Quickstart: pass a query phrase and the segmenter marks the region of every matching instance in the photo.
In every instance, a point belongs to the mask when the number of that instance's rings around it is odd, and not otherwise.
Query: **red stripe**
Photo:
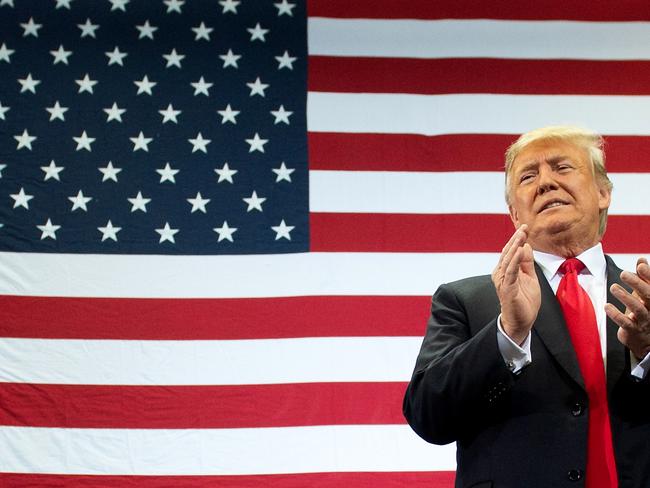
[[[650,11],[646,0],[621,0],[615,4],[590,0],[568,0],[561,2],[554,0],[538,0],[532,5],[528,2],[522,2],[518,0],[501,0],[497,2],[488,2],[481,0],[436,1],[426,0],[376,0],[369,2],[342,0],[308,0],[307,9],[309,17],[360,18],[401,18],[424,19],[472,19],[539,20],[629,21],[641,21],[650,19]]]
[[[80,488],[97,488],[116,487],[139,488],[203,488],[208,487],[231,488],[257,488],[261,487],[288,488],[339,488],[343,487],[366,488],[454,488],[455,472],[440,471],[438,472],[385,472],[345,473],[321,473],[231,476],[97,476],[42,474],[24,474],[0,473],[0,484],[6,488],[68,488],[72,486]]]
[[[2,401],[0,412],[0,425],[43,427],[96,428],[180,429],[274,427],[315,425],[392,424],[405,424],[401,409],[406,383],[400,382],[370,383],[321,383],[266,385],[206,386],[139,386],[67,385],[0,383],[0,397]],[[424,330],[424,321],[419,326]]]
[[[467,58],[423,59],[311,56],[309,60],[308,77],[309,90],[327,92],[439,94],[461,93],[531,94],[538,95],[548,94],[609,95],[645,95],[650,93],[650,84],[646,83],[650,75],[650,62],[636,61],[537,60]]]
[[[508,215],[490,214],[356,214],[314,213],[311,217],[311,242],[312,250],[320,252],[487,252],[499,252],[514,230]],[[650,249],[650,216],[609,216],[608,229],[602,241],[607,253],[648,253]]]
[[[507,147],[517,139],[518,135],[482,134],[470,134],[429,136],[410,134],[375,134],[317,133],[313,132],[308,134],[310,169],[321,170],[420,171],[503,171],[503,156]],[[650,136],[606,136],[607,167],[610,172],[650,172]]]
[[[428,298],[407,296],[335,296],[245,299],[155,299],[83,298],[0,296],[0,307],[3,317],[0,329],[1,337],[82,339],[193,340],[284,338],[297,337],[386,336],[418,336],[422,334],[421,324],[428,313]]]

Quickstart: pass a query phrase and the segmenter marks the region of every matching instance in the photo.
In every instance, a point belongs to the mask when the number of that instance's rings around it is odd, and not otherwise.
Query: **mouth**
[[[545,211],[564,206],[568,205],[568,202],[566,202],[562,200],[557,199],[553,199],[546,203],[542,206],[538,213],[541,213]]]

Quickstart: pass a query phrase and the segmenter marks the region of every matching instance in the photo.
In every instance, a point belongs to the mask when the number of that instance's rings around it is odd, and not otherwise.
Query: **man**
[[[441,286],[434,295],[426,333],[404,401],[404,413],[411,427],[426,440],[439,445],[457,441],[457,487],[504,488],[596,487],[650,488],[650,374],[650,268],[644,257],[638,260],[635,273],[621,271],[603,252],[600,241],[604,233],[612,186],[606,174],[601,136],[575,127],[548,127],[523,134],[506,152],[506,199],[516,231],[504,247],[492,276],[474,277]]]

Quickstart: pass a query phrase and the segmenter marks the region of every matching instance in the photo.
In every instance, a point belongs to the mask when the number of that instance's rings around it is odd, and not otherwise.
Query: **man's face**
[[[513,163],[509,177],[510,215],[516,227],[526,223],[529,228],[529,239],[534,248],[544,250],[548,248],[547,243],[561,239],[579,242],[589,246],[596,244],[599,240],[599,211],[609,207],[611,194],[603,185],[599,185],[594,175],[586,151],[569,143],[561,141],[540,141],[529,146],[520,153]]]

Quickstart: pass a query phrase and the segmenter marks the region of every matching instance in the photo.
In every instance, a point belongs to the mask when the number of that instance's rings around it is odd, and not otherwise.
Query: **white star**
[[[263,42],[265,42],[265,36],[269,31],[269,29],[263,29],[260,24],[259,21],[254,28],[248,28],[247,30],[251,35],[250,41],[259,40]]]
[[[68,107],[62,107],[57,99],[53,107],[46,107],[46,111],[50,112],[50,117],[49,121],[54,121],[52,120],[59,119],[65,122],[64,113],[69,110]]]
[[[293,64],[297,59],[297,57],[290,57],[288,51],[285,50],[284,54],[281,56],[275,56],[275,58],[278,62],[279,64],[278,66],[278,70],[286,67],[287,68],[291,70],[293,70]]]
[[[118,183],[117,174],[123,170],[113,166],[112,161],[109,161],[105,167],[98,167],[98,170],[103,174],[102,181],[103,182],[110,180],[112,180]]]
[[[294,113],[291,111],[286,111],[282,104],[278,109],[274,111],[269,111],[275,118],[274,124],[277,124],[281,122],[285,123],[288,125],[290,124],[289,117]]]
[[[117,233],[123,228],[113,226],[111,220],[108,220],[106,226],[102,227],[97,227],[98,231],[102,232],[102,243],[107,239],[111,239],[117,243]]]
[[[282,2],[280,3],[275,3],[274,5],[278,10],[278,16],[285,14],[290,15],[288,16],[293,16],[292,9],[295,8],[295,4],[288,3],[287,0],[282,0]]]
[[[237,0],[219,0],[219,4],[223,7],[222,12],[222,13],[231,12],[235,14],[237,14],[237,7],[241,2]]]
[[[176,117],[183,112],[179,110],[174,110],[174,109],[171,103],[170,103],[167,108],[168,109],[163,110],[159,110],[159,113],[163,116],[163,120],[162,123],[167,123],[165,122],[171,121],[175,123],[179,123],[178,122]]]
[[[10,107],[6,106],[3,106],[1,102],[0,103],[0,120],[6,120],[5,117],[5,113],[10,110]]]
[[[247,211],[248,212],[255,209],[256,210],[263,211],[262,207],[262,203],[267,199],[258,197],[256,191],[253,191],[251,196],[242,200],[248,204]]]
[[[192,207],[191,214],[198,210],[204,213],[207,213],[206,208],[207,203],[209,203],[211,199],[204,199],[199,191],[195,198],[188,198],[187,200],[191,205],[192,203]]]
[[[279,168],[272,168],[272,171],[277,175],[275,183],[285,180],[291,183],[291,174],[296,170],[293,168],[287,168],[284,161]]]
[[[75,211],[77,208],[81,208],[82,210],[87,211],[87,207],[86,205],[93,197],[84,197],[82,190],[79,190],[77,195],[68,197],[68,198],[73,204],[71,211]]]
[[[271,229],[276,232],[275,240],[278,240],[282,238],[286,238],[287,240],[291,240],[290,233],[296,226],[287,226],[284,220],[277,226],[272,226]]]
[[[29,73],[26,78],[17,80],[21,86],[20,94],[26,91],[36,93],[35,87],[41,83],[41,81],[33,79],[31,73]]]
[[[125,5],[126,6],[129,2],[131,0],[110,0],[108,1],[112,4],[111,11],[118,10],[126,11]]]
[[[193,148],[192,149],[192,154],[198,150],[207,153],[206,146],[212,141],[209,139],[204,139],[201,133],[199,132],[196,138],[187,140],[192,144]]]
[[[88,137],[85,129],[80,137],[73,137],[73,139],[77,144],[76,151],[83,149],[85,149],[91,152],[91,144],[97,139]]]
[[[220,110],[216,111],[222,116],[222,124],[226,124],[224,123],[229,122],[236,124],[236,117],[240,112],[241,111],[234,110],[232,109],[230,104],[228,104],[226,108],[224,110]]]
[[[70,2],[73,0],[56,0],[56,4],[55,8],[58,9],[64,7],[69,10],[71,8],[70,6]]]
[[[15,200],[13,207],[14,208],[20,207],[24,207],[25,209],[29,209],[29,200],[34,199],[33,195],[26,194],[23,187],[21,187],[18,194],[10,194],[10,197]]]
[[[195,97],[199,94],[203,94],[207,96],[209,96],[209,88],[213,86],[213,83],[209,83],[204,80],[203,76],[201,76],[199,81],[190,83],[194,88],[195,89],[194,94]]]
[[[226,161],[221,169],[215,168],[214,171],[219,175],[218,182],[219,183],[223,181],[228,181],[230,184],[234,183],[232,176],[238,172],[238,170],[229,169],[229,165]]]
[[[4,42],[0,48],[0,60],[5,61],[10,64],[10,56],[16,51],[7,48],[5,43]]]
[[[159,243],[166,241],[173,243],[175,243],[174,235],[179,232],[179,229],[174,229],[169,226],[168,222],[165,222],[165,226],[159,229],[155,229],[156,232],[160,234],[160,238]]]
[[[93,37],[91,38],[96,38],[95,32],[100,26],[97,24],[92,24],[91,20],[87,17],[85,24],[76,24],[81,30],[81,38],[88,36]]]
[[[165,181],[170,181],[171,183],[175,183],[175,175],[181,170],[172,169],[169,163],[166,163],[165,168],[156,169],[156,172],[160,174],[161,178],[160,179],[160,183],[163,183]]]
[[[204,40],[210,41],[210,33],[215,29],[206,27],[205,23],[201,21],[201,23],[198,27],[192,28],[192,31],[194,31],[196,35],[195,37],[195,41],[197,41],[201,39],[206,39]]]
[[[133,152],[134,152],[140,149],[148,153],[148,144],[154,139],[145,137],[141,130],[137,137],[133,137],[129,138],[134,145]]]
[[[255,80],[255,82],[250,83],[246,83],[249,88],[251,89],[250,96],[259,95],[263,97],[265,97],[265,91],[263,91],[271,85],[262,83],[259,77]]]
[[[6,167],[8,165],[4,164],[0,164],[0,178],[2,178],[2,172]]]
[[[229,66],[231,66],[235,68],[238,68],[238,60],[243,56],[239,55],[235,55],[232,50],[233,49],[229,49],[227,53],[223,55],[219,55],[219,59],[220,57],[224,62],[222,67],[225,68]]]
[[[24,29],[23,38],[29,35],[33,35],[34,37],[38,37],[38,31],[42,26],[42,24],[36,24],[32,16],[27,23],[20,23],[20,26]]]
[[[37,225],[37,228],[42,231],[41,240],[42,240],[48,237],[56,240],[56,232],[62,227],[59,225],[54,225],[48,217],[46,224],[42,225]]]
[[[115,46],[113,51],[108,51],[104,54],[109,58],[108,65],[117,64],[123,67],[123,59],[129,54],[124,52],[120,52],[118,47]]]
[[[146,74],[141,81],[133,81],[138,87],[137,95],[144,93],[149,94],[147,95],[152,95],[152,88],[158,83],[149,80]]]
[[[164,0],[163,3],[167,6],[167,10],[166,13],[170,13],[175,10],[178,14],[182,13],[181,8],[185,2],[184,0]]]
[[[227,240],[231,242],[234,242],[232,235],[238,229],[233,227],[233,228],[229,227],[227,221],[224,221],[221,227],[213,228],[213,230],[219,234],[218,241],[219,243],[223,240]]]
[[[173,66],[177,66],[175,67],[181,68],[181,61],[187,56],[181,55],[177,53],[175,48],[168,54],[161,55],[167,60],[166,68]]]
[[[146,213],[146,205],[152,200],[149,198],[144,198],[140,190],[135,198],[126,198],[132,205],[131,213],[137,210],[140,210]]]
[[[14,8],[14,5],[13,0],[0,0],[0,7],[5,6],[10,6],[8,7]]]
[[[122,123],[122,117],[121,119],[122,114],[126,112],[126,109],[122,109],[117,106],[116,102],[114,102],[111,108],[104,108],[103,110],[107,115],[107,122],[114,120]]]
[[[17,146],[17,150],[21,149],[21,148],[25,147],[31,151],[32,149],[31,143],[38,138],[35,136],[30,136],[26,129],[24,129],[23,134],[14,136],[14,138],[18,142]]]
[[[51,160],[49,166],[42,166],[40,167],[45,174],[44,177],[44,182],[51,178],[60,181],[60,177],[59,173],[65,168],[57,166],[54,160]]]
[[[79,85],[78,93],[81,93],[85,91],[93,95],[93,87],[99,82],[90,79],[88,73],[86,73],[83,79],[74,81]]]
[[[254,138],[244,140],[250,145],[249,152],[250,153],[257,151],[264,153],[264,145],[270,140],[260,138],[259,134],[255,132]]]
[[[53,64],[57,64],[57,63],[61,62],[68,65],[68,58],[72,53],[72,51],[68,51],[64,49],[64,48],[61,44],[58,49],[50,51],[50,54],[54,57]]]
[[[146,38],[154,39],[153,33],[158,29],[158,27],[150,25],[148,18],[144,24],[135,26],[139,33],[138,39]]]

